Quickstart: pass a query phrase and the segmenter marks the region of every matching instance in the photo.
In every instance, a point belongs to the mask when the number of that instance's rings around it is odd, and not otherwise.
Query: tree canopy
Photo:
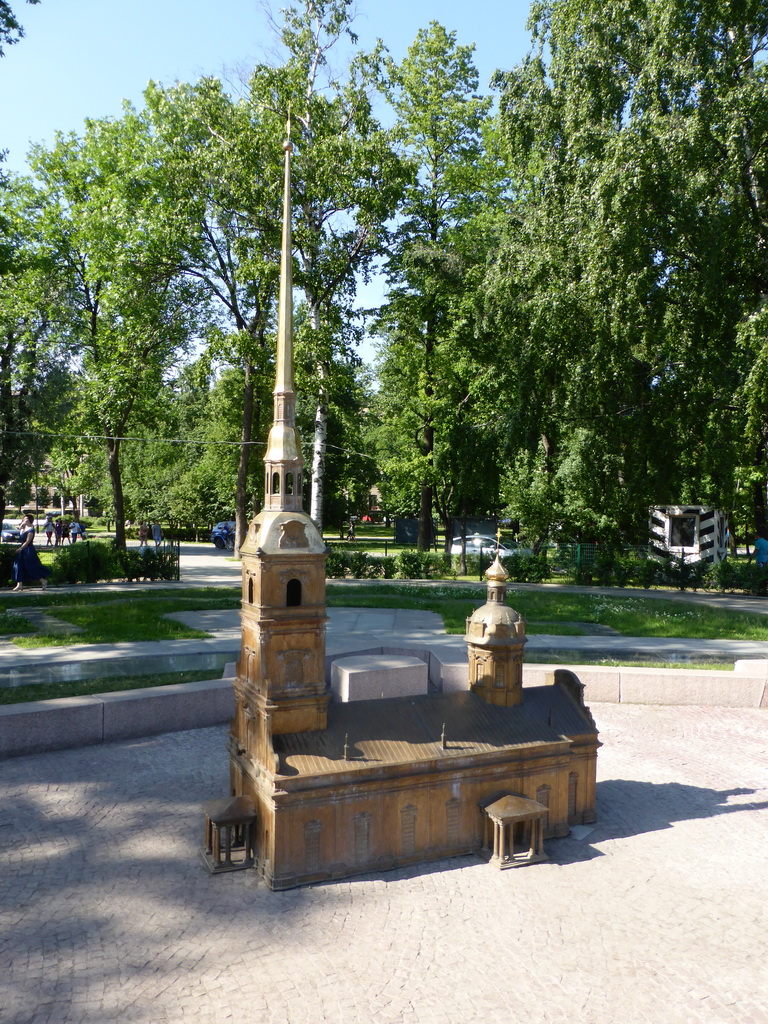
[[[343,39],[355,46],[350,0],[304,0],[284,13],[279,61],[258,63],[236,97],[216,78],[147,89],[144,108],[96,122],[33,153],[31,180],[9,176],[0,183],[0,409],[5,431],[0,459],[0,495],[26,477],[32,443],[56,479],[100,492],[118,521],[148,513],[183,520],[236,516],[239,539],[261,500],[262,473],[255,457],[270,417],[284,135],[290,113],[293,167],[298,413],[312,470],[311,515],[335,524],[361,507],[368,488],[378,482],[389,510],[420,517],[419,546],[431,545],[433,516],[449,531],[456,516],[505,514],[534,545],[553,538],[644,542],[649,505],[711,503],[733,514],[739,529],[765,528],[768,461],[768,10],[757,0],[636,0],[544,0],[531,6],[531,50],[520,65],[495,77],[499,109],[480,90],[471,48],[436,21],[423,28],[401,61],[380,45],[369,55],[354,50],[341,76],[332,73],[332,55]],[[359,365],[355,345],[369,327],[355,309],[356,285],[380,268],[388,284],[374,323],[380,352],[376,380]],[[43,400],[63,418],[56,445],[35,426]],[[20,29],[8,5],[0,3],[0,43],[16,39]]]

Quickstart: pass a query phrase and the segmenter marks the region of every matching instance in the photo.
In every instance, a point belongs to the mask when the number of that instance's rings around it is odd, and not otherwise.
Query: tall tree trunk
[[[436,327],[431,317],[427,322],[425,336],[425,385],[424,389],[426,412],[426,417],[422,432],[422,454],[425,458],[426,464],[425,473],[421,483],[418,538],[417,545],[419,551],[430,550],[433,540],[433,529],[432,512],[434,497],[432,479],[434,440],[434,428],[432,422],[431,402],[433,394],[431,363]]]
[[[247,361],[244,368],[244,395],[240,451],[237,474],[235,504],[235,555],[239,558],[239,552],[246,535],[248,526],[246,509],[247,495],[247,484],[251,450],[250,444],[253,434],[254,394],[255,387],[253,366]]]
[[[466,548],[466,523],[467,519],[466,506],[466,499],[463,495],[462,500],[461,523],[461,541],[460,564],[459,570],[461,575],[467,575]]]
[[[328,419],[328,412],[325,389],[321,381],[321,388],[315,416],[315,422],[311,479],[311,496],[310,515],[321,534],[323,527],[324,501],[324,482]],[[321,372],[323,368],[319,366],[317,371]]]
[[[430,550],[432,544],[433,536],[432,508],[433,504],[433,488],[431,484],[422,481],[420,494],[419,525],[417,545],[419,551],[425,551]]]
[[[768,426],[763,427],[763,436],[757,446],[755,453],[755,466],[760,468],[762,474],[752,485],[752,500],[755,530],[758,535],[768,527],[768,517],[766,505],[766,434],[768,430]]]
[[[108,467],[112,490],[113,503],[116,523],[115,528],[115,546],[120,549],[125,549],[126,544],[125,529],[124,504],[121,470],[119,458],[120,448],[120,440],[116,438],[108,438],[107,443]]]
[[[310,516],[321,533],[323,529],[324,505],[324,482],[328,421],[327,392],[326,383],[327,371],[323,362],[320,358],[316,365],[318,380],[318,401],[315,416],[311,478]],[[320,331],[320,308],[315,302],[309,302],[310,325],[314,331]]]

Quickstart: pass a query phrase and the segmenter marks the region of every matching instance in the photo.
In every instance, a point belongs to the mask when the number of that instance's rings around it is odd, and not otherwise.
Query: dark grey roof
[[[524,705],[509,708],[492,706],[469,691],[333,704],[328,705],[327,730],[274,736],[274,748],[280,759],[280,775],[310,775],[374,768],[379,766],[458,758],[533,745],[562,744],[564,737],[562,724],[573,724],[575,734],[580,735],[587,731],[582,713],[558,686],[525,689]],[[529,712],[529,695],[535,690],[548,690],[550,701],[535,701],[535,714]],[[348,739],[348,760],[343,760],[345,735]],[[445,723],[446,749],[440,743]]]

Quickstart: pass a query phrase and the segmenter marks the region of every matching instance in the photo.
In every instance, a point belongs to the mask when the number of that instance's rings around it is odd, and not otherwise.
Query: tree
[[[144,120],[129,108],[121,121],[88,121],[82,139],[60,136],[52,150],[34,149],[32,162],[45,190],[48,238],[60,256],[59,268],[67,299],[59,305],[68,338],[79,353],[77,388],[82,420],[89,434],[103,436],[110,480],[118,546],[125,546],[124,507],[120,461],[122,440],[133,418],[146,420],[163,393],[164,378],[178,353],[185,348],[192,332],[200,298],[198,291],[179,276],[180,255],[188,247],[188,222],[177,214],[174,196],[158,166],[153,139]]]
[[[457,486],[467,484],[465,442],[471,435],[466,428],[473,418],[478,373],[472,350],[479,348],[475,299],[479,270],[484,264],[493,231],[485,213],[501,196],[505,182],[492,145],[487,147],[484,133],[489,127],[490,98],[477,96],[478,78],[472,59],[473,47],[457,45],[456,36],[434,21],[427,30],[421,30],[401,65],[385,58],[381,86],[397,115],[396,135],[410,163],[411,175],[400,210],[401,218],[387,269],[391,287],[379,327],[386,336],[383,373],[386,378],[401,377],[408,436],[419,433],[418,452],[412,452],[407,464],[419,477],[419,548],[431,546],[433,507],[437,507],[445,523],[448,519]],[[442,436],[441,455],[436,452],[436,433]]]
[[[375,120],[361,74],[370,59],[360,53],[350,61],[348,80],[339,83],[330,73],[328,53],[344,35],[356,43],[350,24],[351,0],[305,0],[301,8],[287,8],[281,39],[288,57],[281,68],[258,65],[250,81],[252,103],[272,115],[276,138],[290,112],[295,153],[292,161],[294,222],[293,239],[299,257],[294,282],[304,293],[315,367],[313,379],[316,400],[311,479],[311,517],[322,529],[328,416],[336,381],[345,379],[335,373],[335,363],[351,361],[351,344],[356,337],[352,309],[357,274],[365,275],[385,246],[387,221],[394,211],[402,191],[403,166],[391,147],[389,136]]]
[[[6,0],[0,0],[0,57],[4,53],[3,46],[13,44],[17,42],[24,36],[24,32],[23,28],[16,18],[10,5]],[[26,0],[27,3],[34,4],[39,3],[39,0]]]
[[[497,329],[516,356],[510,435],[524,441],[528,471],[537,463],[559,495],[575,529],[606,537],[644,533],[648,504],[698,500],[728,506],[740,465],[761,466],[755,518],[764,521],[768,392],[764,387],[768,242],[765,198],[768,115],[764,55],[768,38],[768,11],[754,1],[736,8],[706,0],[694,9],[680,0],[638,3],[629,13],[625,4],[557,0],[532,7],[533,50],[521,66],[502,76],[502,120],[520,190],[489,284]]]
[[[225,94],[219,81],[205,78],[194,86],[180,85],[168,91],[151,84],[145,95],[153,128],[163,149],[162,168],[179,206],[193,228],[183,260],[183,273],[204,286],[215,321],[208,326],[207,339],[210,356],[226,366],[236,366],[241,376],[240,447],[234,490],[235,547],[238,551],[247,531],[249,492],[256,512],[263,483],[260,469],[251,480],[253,443],[264,421],[263,411],[270,408],[270,363],[273,351],[274,308],[279,270],[281,194],[281,131],[275,134],[273,121],[265,124],[258,105],[247,98],[235,102]]]
[[[40,239],[38,198],[30,182],[24,179],[12,179],[0,193],[0,217],[5,227],[5,258],[0,277],[0,519],[4,519],[8,490],[13,485],[26,487],[42,464],[46,446],[37,427],[44,416],[54,415],[61,397],[64,372],[49,312],[57,288],[51,274],[52,261]]]

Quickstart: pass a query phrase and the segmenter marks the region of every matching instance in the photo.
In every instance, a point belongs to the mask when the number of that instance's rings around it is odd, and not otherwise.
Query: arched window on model
[[[286,474],[285,487],[285,495],[293,495],[293,474],[290,472]]]
[[[248,603],[253,605],[253,578],[249,576],[248,583]]]
[[[271,490],[272,494],[280,494],[280,476],[279,472],[275,471],[272,475],[272,486]]]
[[[302,585],[300,580],[296,579],[290,579],[287,584],[286,591],[286,607],[297,607],[301,606],[302,594]]]

